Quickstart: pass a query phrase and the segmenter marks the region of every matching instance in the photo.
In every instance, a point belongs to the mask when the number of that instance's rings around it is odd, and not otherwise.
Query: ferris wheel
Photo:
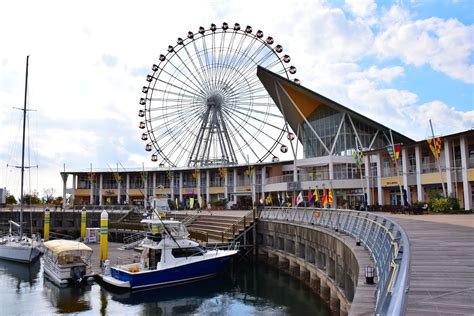
[[[152,73],[146,76],[147,85],[142,88],[143,95],[139,102],[143,108],[139,110],[140,123],[139,128],[144,130],[141,137],[146,143],[145,150],[152,153],[151,160],[163,166],[200,166],[237,164],[239,162],[262,162],[268,160],[277,161],[288,152],[289,143],[296,137],[289,131],[282,114],[266,91],[256,74],[258,65],[267,69],[288,79],[296,73],[296,68],[290,65],[291,57],[283,53],[283,48],[269,36],[265,37],[261,29],[254,32],[251,26],[242,27],[237,23],[231,26],[224,22],[221,27],[211,24],[210,28],[199,27],[197,32],[189,31],[186,36],[178,38],[176,45],[169,45],[166,53],[159,56],[157,63],[152,65]]]

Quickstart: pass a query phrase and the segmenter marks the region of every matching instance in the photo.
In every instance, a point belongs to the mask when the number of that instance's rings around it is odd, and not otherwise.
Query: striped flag
[[[434,141],[433,142],[433,138],[428,138],[427,141],[432,153],[435,158],[436,158],[436,155],[438,159],[440,158],[441,148],[442,146],[441,137],[436,137]],[[435,146],[436,144],[436,148],[435,150]]]
[[[386,148],[392,161],[395,161],[395,159],[394,146],[392,145],[388,145]]]

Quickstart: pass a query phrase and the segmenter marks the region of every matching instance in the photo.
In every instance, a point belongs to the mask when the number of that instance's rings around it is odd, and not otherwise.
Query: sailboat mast
[[[22,143],[22,149],[21,172],[21,177],[20,200],[20,239],[23,235],[23,207],[24,203],[23,199],[24,181],[24,172],[25,166],[24,168],[25,148],[25,141],[26,119],[26,115],[27,109],[26,111],[27,102],[28,80],[28,73],[29,55],[27,56],[26,65],[25,88],[24,98],[23,119]]]

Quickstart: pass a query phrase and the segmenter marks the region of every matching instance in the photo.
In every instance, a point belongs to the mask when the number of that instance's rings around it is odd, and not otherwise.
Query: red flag
[[[398,164],[398,161],[400,153],[400,146],[401,145],[398,144],[394,145],[394,152],[395,156],[395,160]]]
[[[321,200],[321,204],[323,205],[327,205],[328,203],[327,199],[326,190],[323,190],[323,196]]]
[[[309,189],[307,195],[308,199],[308,203],[311,201],[312,197],[311,191]]]

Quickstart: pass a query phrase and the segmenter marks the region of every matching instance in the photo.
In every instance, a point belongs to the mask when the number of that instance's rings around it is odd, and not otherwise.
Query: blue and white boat
[[[202,247],[196,242],[188,239],[189,234],[184,224],[175,220],[147,219],[141,221],[148,226],[149,232],[139,247],[143,247],[139,262],[115,266],[108,268],[106,263],[102,279],[104,283],[116,287],[129,290],[151,287],[172,285],[172,284],[189,282],[213,276],[225,269],[226,265],[239,250],[233,249],[218,249],[208,250]]]

